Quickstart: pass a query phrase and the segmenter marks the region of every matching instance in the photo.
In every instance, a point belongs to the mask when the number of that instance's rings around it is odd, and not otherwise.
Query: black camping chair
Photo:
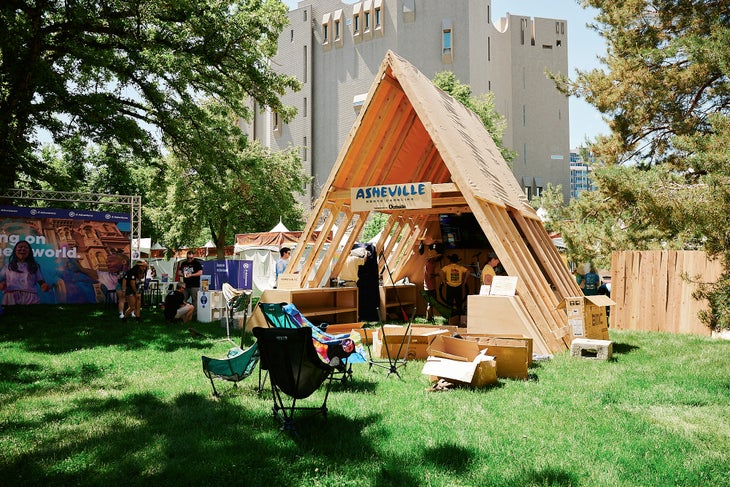
[[[296,434],[295,419],[295,412],[307,412],[306,418],[320,413],[326,418],[328,410],[326,405],[335,369],[321,360],[312,342],[312,329],[308,327],[294,328],[267,328],[257,327],[252,330],[258,342],[261,359],[261,367],[268,370],[274,402],[273,413],[281,422],[281,431],[288,431]],[[299,406],[296,401],[310,397],[326,381],[324,398],[321,406]],[[286,405],[284,396],[288,396],[291,400]]]

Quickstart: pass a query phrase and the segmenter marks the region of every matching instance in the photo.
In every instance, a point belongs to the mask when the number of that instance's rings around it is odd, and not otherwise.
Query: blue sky
[[[507,13],[537,17],[563,19],[568,22],[568,42],[569,76],[574,77],[576,69],[586,70],[600,66],[596,56],[605,54],[605,43],[599,35],[586,27],[587,23],[592,22],[595,14],[595,9],[583,9],[576,0],[492,0],[492,15],[493,21],[503,16]],[[583,143],[586,137],[592,138],[599,134],[608,132],[607,126],[596,109],[581,100],[571,97],[569,102],[570,114],[570,138],[571,148],[575,148]],[[290,7],[296,7],[298,0],[284,0]],[[348,0],[344,3],[353,3]]]

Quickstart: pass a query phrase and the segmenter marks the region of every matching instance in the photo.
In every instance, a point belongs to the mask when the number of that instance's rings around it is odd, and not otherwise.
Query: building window
[[[308,19],[308,14],[307,10],[304,10],[303,13],[303,20],[305,23]]]
[[[305,96],[303,99],[303,117],[307,117],[308,106],[307,99]]]
[[[274,111],[273,113],[272,111],[272,129],[274,133],[274,134],[279,135],[281,134],[282,127],[282,123],[281,118],[278,113],[279,112]]]
[[[330,34],[331,36],[330,28],[332,20],[330,12],[323,16],[322,21],[322,44],[326,46],[330,43]]]
[[[353,15],[353,35],[359,35],[360,31],[360,14],[358,13]]]
[[[364,14],[364,31],[366,32],[370,30],[370,13],[369,11],[365,11]]]
[[[488,37],[487,48],[487,55],[488,61],[491,61],[491,37]]]
[[[307,84],[308,70],[308,56],[307,45],[303,46],[303,78],[302,82]]]
[[[443,19],[442,22],[442,63],[449,64],[453,62],[453,37],[452,24],[450,19]]]
[[[307,146],[307,136],[303,137],[302,154],[302,159],[305,163],[307,160],[307,151],[308,153]]]
[[[290,42],[294,42],[294,31],[292,28],[290,31]]]
[[[527,19],[521,19],[520,41],[521,45],[525,45],[525,37],[527,26]]]
[[[333,30],[332,34],[334,38],[333,41],[336,47],[342,47],[344,40],[342,34],[343,23],[342,20],[342,9],[339,9],[334,12],[333,17]]]

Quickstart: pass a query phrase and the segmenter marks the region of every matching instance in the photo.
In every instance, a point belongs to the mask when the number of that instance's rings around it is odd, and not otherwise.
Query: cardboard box
[[[383,325],[383,330],[385,334],[385,341],[381,336],[380,328],[366,329],[372,332],[372,347],[371,352],[373,358],[388,358],[389,353],[392,360],[394,358],[412,360],[424,360],[428,358],[427,348],[436,336],[451,334],[446,327],[425,326],[411,327],[410,332],[410,337],[405,336],[408,327],[397,325]]]
[[[617,304],[605,295],[596,295],[594,296],[585,296],[567,297],[558,305],[556,309],[565,309],[568,317],[568,327],[572,338],[585,338],[603,340],[608,340],[608,325],[606,313],[606,307]]]
[[[363,337],[364,333],[362,333],[362,327],[364,324],[364,322],[355,322],[357,323],[335,324],[329,324],[326,329],[325,332],[329,334],[336,335],[350,333],[354,331],[358,333]],[[364,344],[364,338],[363,341]]]
[[[497,377],[504,378],[528,379],[528,368],[532,361],[532,339],[527,337],[506,336],[482,334],[466,334],[461,337],[469,341],[475,341],[480,349],[486,348],[486,352],[491,356],[494,356],[497,364]]]
[[[480,388],[497,382],[497,364],[493,357],[486,355],[485,351],[480,349],[476,342],[439,335],[435,337],[428,349],[429,356],[421,372],[436,378]]]

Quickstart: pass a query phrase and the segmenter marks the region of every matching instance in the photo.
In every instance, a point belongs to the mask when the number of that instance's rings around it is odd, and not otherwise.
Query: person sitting
[[[164,314],[166,321],[172,322],[180,318],[184,324],[185,323],[191,320],[195,307],[191,304],[186,302],[184,293],[185,285],[183,282],[178,282],[175,290],[169,291],[165,299],[164,308]]]

